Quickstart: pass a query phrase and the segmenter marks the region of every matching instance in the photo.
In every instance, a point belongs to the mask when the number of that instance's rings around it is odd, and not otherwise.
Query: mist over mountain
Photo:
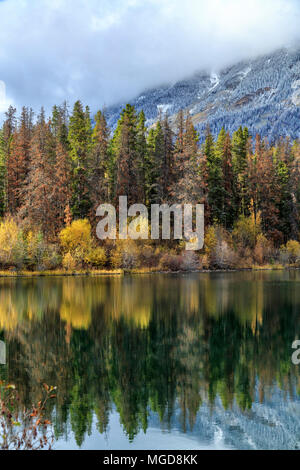
[[[190,77],[172,84],[147,90],[131,101],[138,111],[143,109],[146,115],[148,125],[152,126],[160,113],[168,113],[173,124],[175,124],[176,114],[181,109],[190,114],[197,129],[202,134],[208,123],[213,133],[217,134],[223,126],[231,132],[235,130],[241,125],[249,127],[251,134],[257,133],[272,138],[283,136],[300,137],[300,48],[287,48],[251,60],[239,62],[216,73],[199,72]],[[115,127],[121,111],[126,102],[107,108],[107,115],[110,126]]]

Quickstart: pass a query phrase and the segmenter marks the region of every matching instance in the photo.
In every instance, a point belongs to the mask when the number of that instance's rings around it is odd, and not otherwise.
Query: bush
[[[26,249],[22,231],[21,231],[16,223],[12,218],[8,218],[0,223],[0,264],[5,267],[13,266],[19,268],[21,268],[24,264],[25,259],[26,255]]]
[[[298,241],[294,240],[289,240],[286,245],[281,246],[280,251],[280,260],[281,264],[285,265],[288,264],[295,264],[300,262],[300,244]]]
[[[131,269],[138,267],[139,263],[138,264],[139,256],[139,251],[135,242],[131,240],[125,240],[123,241],[118,241],[116,248],[112,253],[111,260],[112,267],[116,268]]]
[[[180,266],[183,271],[194,271],[199,270],[200,266],[200,261],[198,256],[195,252],[191,251],[186,251],[182,253],[181,262],[181,266]]]
[[[237,260],[237,256],[235,252],[230,248],[228,244],[225,240],[218,241],[218,242],[214,252],[214,266],[220,269],[228,269],[233,268],[236,266]]]
[[[257,238],[261,231],[261,227],[260,216],[258,216],[256,222],[252,215],[248,217],[241,216],[235,225],[233,232],[233,239],[237,245],[238,245],[242,248],[249,248],[253,250],[256,244]]]
[[[142,246],[140,250],[139,259],[139,263],[141,267],[147,267],[149,268],[157,266],[159,262],[159,252],[152,247],[150,246]]]
[[[68,271],[73,271],[75,270],[77,265],[76,260],[69,251],[63,258],[62,262],[63,268],[67,270]]]
[[[286,246],[286,250],[288,254],[290,263],[295,263],[299,262],[300,258],[300,244],[298,241],[294,240],[291,240],[287,242]]]
[[[87,260],[90,254],[93,249],[93,242],[91,232],[91,226],[87,218],[82,220],[76,220],[74,221],[60,232],[59,237],[63,253],[65,255],[69,253],[75,261],[77,267],[80,268],[83,264],[87,263]]]
[[[273,248],[272,243],[262,234],[258,234],[256,245],[254,251],[254,256],[255,262],[261,265],[262,265],[267,262],[271,262],[273,253]]]
[[[54,269],[58,267],[61,262],[61,258],[57,251],[57,248],[53,245],[46,243],[41,232],[35,233],[29,231],[26,237],[26,266],[30,269],[36,269],[40,271],[50,269]]]
[[[107,259],[106,254],[104,248],[100,247],[95,247],[97,248],[92,248],[86,258],[86,262],[93,267],[101,268],[102,267],[106,264]]]
[[[165,253],[161,258],[160,262],[160,266],[163,270],[178,271],[181,269],[182,259],[182,257],[178,255],[171,253]]]
[[[61,231],[59,235],[61,245],[64,252],[67,253],[69,252],[73,254],[80,251],[85,255],[89,252],[92,244],[91,227],[90,222],[86,219],[81,220],[75,220],[68,226]]]

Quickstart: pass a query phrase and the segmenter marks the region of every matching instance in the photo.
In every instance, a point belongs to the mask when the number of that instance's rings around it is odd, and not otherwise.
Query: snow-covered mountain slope
[[[231,132],[241,125],[247,125],[252,134],[258,133],[274,138],[280,135],[289,135],[293,138],[300,137],[300,49],[296,50],[283,49],[267,56],[262,57],[246,62],[241,62],[218,73],[207,74],[201,71],[192,77],[174,84],[146,91],[131,102],[139,112],[143,108],[150,126],[156,120],[159,112],[167,112],[173,121],[177,112],[182,109],[190,113],[198,130],[202,133],[208,122],[215,135],[223,126]],[[107,109],[109,124],[114,128],[125,103]]]

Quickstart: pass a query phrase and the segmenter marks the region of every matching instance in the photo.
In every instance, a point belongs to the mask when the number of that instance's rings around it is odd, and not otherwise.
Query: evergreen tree
[[[223,153],[226,134],[224,128],[222,130],[219,136],[216,145],[215,143],[209,127],[207,127],[204,148],[204,153],[206,158],[207,166],[208,178],[207,182],[208,186],[208,202],[210,209],[210,217],[211,223],[221,223],[224,219],[223,208],[224,210],[224,196],[223,173],[222,169],[223,165]]]
[[[23,107],[19,126],[12,135],[12,139],[9,148],[9,152],[7,162],[7,198],[8,210],[11,214],[15,214],[19,208],[23,205],[24,202],[25,186],[29,170],[30,162],[29,150],[32,131],[32,116],[31,111]]]
[[[109,181],[108,177],[109,165],[109,155],[108,151],[109,147],[109,131],[104,113],[100,111],[95,115],[95,126],[93,130],[92,137],[91,164],[91,199],[94,212],[99,204],[109,201]]]
[[[233,167],[236,185],[237,191],[236,190],[237,199],[236,203],[239,208],[239,213],[246,216],[249,215],[249,209],[250,203],[247,184],[248,184],[247,175],[247,149],[248,145],[249,133],[248,129],[240,127],[233,135],[232,144]]]
[[[26,181],[26,188],[23,195],[24,203],[20,210],[20,215],[28,220],[30,227],[34,226],[40,229],[49,240],[54,237],[56,224],[56,213],[55,206],[56,190],[54,174],[54,158],[55,140],[50,129],[50,124],[46,124],[43,109],[35,127],[29,151],[31,166]]]
[[[142,191],[138,180],[139,170],[137,150],[137,120],[135,108],[128,104],[123,111],[114,136],[112,150],[114,154],[115,168],[116,168],[115,173],[116,176],[115,181],[116,185],[115,190],[115,196],[117,202],[119,197],[120,196],[127,196],[129,205],[140,202],[142,195]]]
[[[69,134],[68,138],[70,146],[70,154],[73,162],[71,207],[73,218],[86,218],[91,208],[91,203],[89,191],[89,161],[91,145],[91,125],[88,107],[84,112],[81,101],[77,101],[74,106],[73,112],[70,118],[69,130]]]

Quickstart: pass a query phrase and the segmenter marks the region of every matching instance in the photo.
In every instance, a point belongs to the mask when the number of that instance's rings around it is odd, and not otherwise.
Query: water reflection
[[[246,419],[259,427],[259,417],[253,405],[274,403],[274,410],[284,403],[296,403],[299,384],[299,368],[291,363],[291,344],[299,336],[300,276],[299,272],[283,273],[262,273],[247,273],[133,277],[6,279],[0,279],[0,339],[6,343],[9,352],[6,365],[0,367],[0,375],[17,385],[20,392],[22,406],[38,400],[42,382],[58,386],[57,400],[48,411],[55,423],[56,437],[67,441],[71,430],[79,447],[90,433],[108,433],[111,416],[118,414],[123,433],[132,442],[142,429],[146,433],[156,420],[163,429],[193,433],[213,421],[222,427],[226,418],[231,417],[228,435],[232,437],[238,431],[232,421]]]

